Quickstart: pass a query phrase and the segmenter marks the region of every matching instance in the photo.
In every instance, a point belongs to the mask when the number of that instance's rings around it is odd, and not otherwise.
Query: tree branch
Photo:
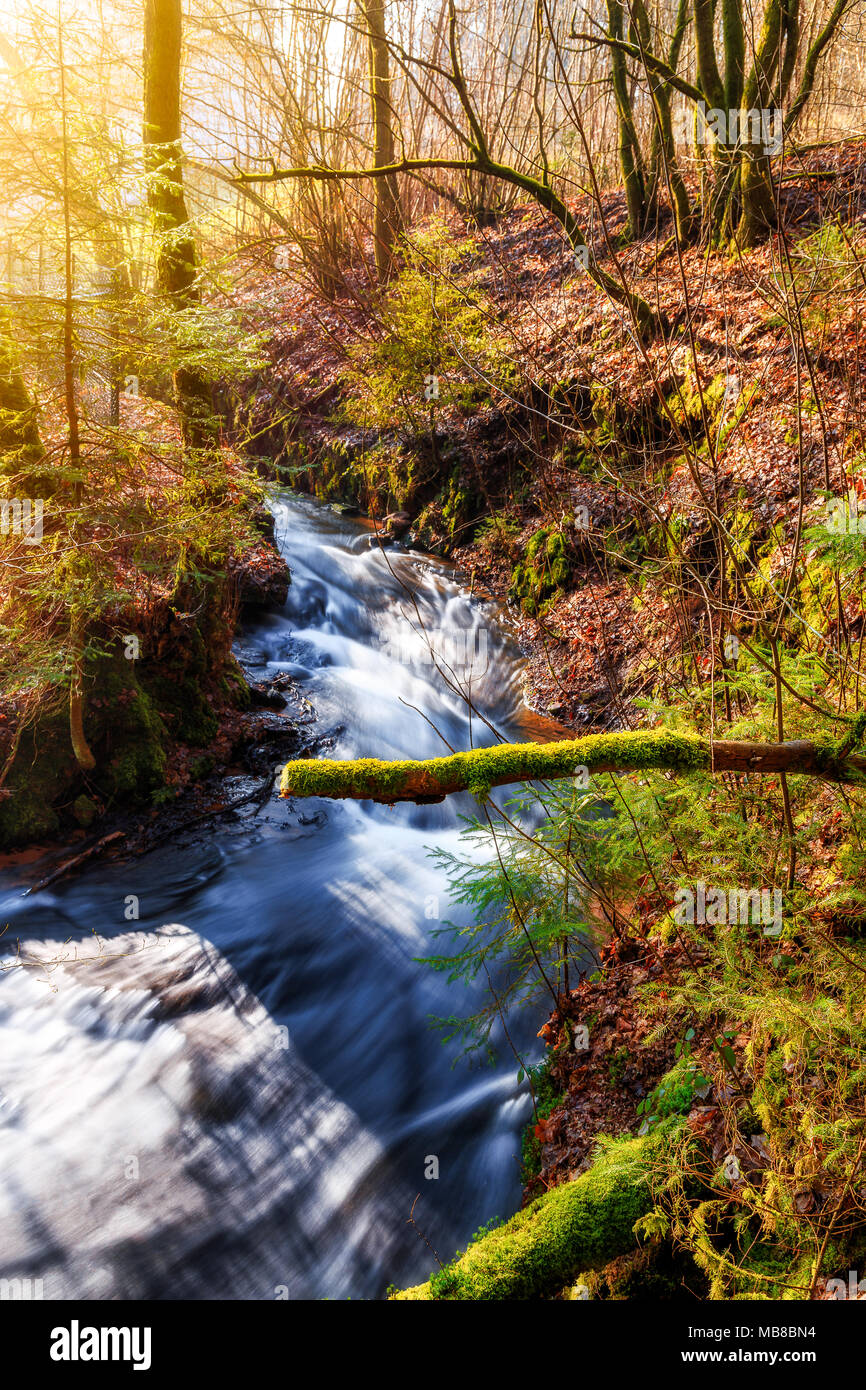
[[[851,7],[853,0],[837,0],[825,25],[809,49],[805,61],[799,91],[788,113],[785,123],[786,132],[793,128],[808,101],[813,89],[819,60],[824,49],[832,40],[836,30],[847,9]]]
[[[623,770],[667,769],[674,772],[800,773],[836,782],[866,783],[866,757],[855,755],[829,740],[796,740],[779,743],[722,740],[710,742],[697,736],[663,731],[609,733],[547,743],[504,744],[422,761],[336,760],[303,759],[288,763],[281,773],[280,796],[372,800],[391,804],[402,801],[421,803],[442,801],[446,796],[467,790],[479,796],[500,785],[535,780],[568,778],[585,769],[589,774]]]
[[[672,87],[696,102],[705,100],[700,88],[679,76],[667,62],[646,50],[642,51],[638,46],[623,39],[612,38],[606,35],[596,35],[579,32],[572,35],[573,38],[619,50],[636,60],[644,63],[648,69],[662,78]]]
[[[476,159],[426,158],[408,158],[381,167],[360,169],[334,169],[319,165],[301,166],[284,169],[273,168],[270,173],[239,173],[231,180],[240,186],[251,183],[271,183],[289,179],[306,177],[321,180],[384,178],[400,173],[439,168],[463,170],[477,169],[479,165]]]

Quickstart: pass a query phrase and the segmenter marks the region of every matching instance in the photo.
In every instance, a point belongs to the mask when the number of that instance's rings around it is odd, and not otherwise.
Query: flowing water
[[[218,821],[206,834],[183,836],[132,862],[103,863],[24,899],[19,871],[3,875],[0,923],[8,923],[0,991],[0,1278],[41,1280],[45,1298],[369,1298],[428,1275],[435,1263],[410,1215],[444,1261],[489,1217],[509,1214],[519,1202],[518,1136],[530,1103],[516,1083],[517,1062],[501,1038],[495,1066],[472,1070],[430,1027],[430,1018],[468,1010],[473,996],[415,959],[439,949],[433,933],[445,919],[460,920],[426,847],[458,848],[459,816],[473,809],[466,797],[436,805],[388,807],[356,802],[280,801]],[[444,564],[394,547],[383,554],[368,530],[311,501],[280,493],[274,500],[278,539],[294,575],[287,605],[245,629],[240,645],[259,677],[289,671],[334,737],[329,756],[426,757],[495,740],[478,711],[508,738],[540,733],[521,697],[521,659],[499,609],[473,601]],[[422,631],[460,679],[470,681],[474,713],[434,667]],[[11,965],[16,939],[40,967]]]

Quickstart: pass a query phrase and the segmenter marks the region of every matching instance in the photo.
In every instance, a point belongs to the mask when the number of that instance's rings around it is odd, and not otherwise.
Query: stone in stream
[[[404,511],[399,511],[386,516],[381,524],[379,533],[380,538],[391,540],[397,540],[405,536],[412,524],[412,517]]]
[[[256,706],[274,709],[284,709],[288,703],[286,696],[273,684],[262,682],[250,682],[249,686],[251,703]]]

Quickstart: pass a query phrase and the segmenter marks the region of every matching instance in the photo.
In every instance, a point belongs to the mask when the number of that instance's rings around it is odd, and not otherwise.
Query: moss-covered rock
[[[561,529],[541,526],[528,541],[524,558],[514,569],[508,591],[509,602],[521,604],[525,611],[532,614],[539,612],[546,604],[561,595],[567,584],[572,569],[573,555],[568,541]]]
[[[748,562],[753,552],[759,529],[759,522],[753,511],[740,507],[724,517],[724,524],[732,545],[734,553],[726,555],[726,567],[728,584],[733,587],[737,581],[736,566],[745,571],[750,578]]]
[[[23,731],[14,762],[3,789],[5,796],[0,802],[0,847],[5,848],[47,838],[58,831],[60,819],[54,807],[56,803],[69,795],[76,773],[70,745],[67,712],[47,709],[35,723]]]
[[[104,631],[95,633],[84,674],[84,730],[97,764],[84,783],[70,745],[68,691],[60,687],[50,693],[35,721],[22,732],[0,803],[0,849],[42,840],[76,824],[89,827],[101,807],[148,805],[164,791],[170,747],[174,742],[205,748],[219,732],[219,706],[229,703],[239,708],[250,701],[245,677],[229,650],[232,633],[227,585],[216,580],[201,592],[178,592],[173,603],[150,615],[148,630],[137,634],[136,659],[126,657],[133,644]]]
[[[164,783],[167,760],[166,746],[168,739],[165,723],[156,708],[153,698],[140,689],[133,689],[128,702],[120,699],[114,703],[115,716],[107,719],[104,728],[104,738],[109,747],[109,754],[103,770],[97,772],[97,779],[104,783],[109,799],[126,798],[139,803]]]
[[[251,694],[249,685],[243,670],[234,655],[230,655],[226,661],[224,671],[220,679],[220,687],[229,704],[234,708],[240,710],[246,710],[250,708],[251,702]]]
[[[73,803],[72,812],[75,819],[80,826],[87,828],[92,824],[98,813],[98,807],[94,800],[82,793]]]
[[[674,1301],[706,1297],[708,1286],[704,1274],[684,1251],[674,1248],[672,1241],[655,1238],[648,1241],[639,1248],[615,1259],[599,1270],[583,1270],[564,1293],[564,1300],[588,1299],[603,1301]]]

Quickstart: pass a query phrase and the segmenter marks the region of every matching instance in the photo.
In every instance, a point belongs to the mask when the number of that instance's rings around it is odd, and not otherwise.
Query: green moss
[[[60,821],[54,805],[68,794],[76,773],[69,740],[68,715],[64,707],[48,711],[33,725],[23,732],[17,756],[4,788],[8,794],[0,803],[0,844],[3,848],[47,838],[59,829]]]
[[[815,633],[824,633],[836,617],[837,604],[835,584],[837,572],[828,560],[816,556],[811,559],[798,586],[798,604],[797,611],[802,621],[803,637],[805,644],[811,646],[816,644]]]
[[[222,690],[233,707],[240,710],[246,710],[250,708],[251,702],[251,694],[248,682],[241,667],[234,656],[230,655],[226,663],[225,670],[220,682]]]
[[[667,406],[675,422],[682,428],[693,432],[693,427],[703,425],[702,402],[707,421],[711,428],[716,424],[725,404],[728,375],[722,372],[716,376],[699,391],[693,371],[689,371],[683,384],[667,396]]]
[[[414,788],[421,777],[433,796],[441,788],[452,790],[464,788],[483,796],[492,786],[536,778],[553,779],[573,776],[577,767],[586,766],[590,772],[612,767],[639,768],[667,767],[686,771],[702,769],[709,765],[708,745],[701,738],[664,731],[601,734],[543,744],[505,744],[423,761],[401,760],[390,762],[376,759],[340,760],[299,759],[284,766],[281,781],[282,796],[371,797],[387,800],[390,793],[397,800],[411,778]]]
[[[224,572],[193,573],[177,583],[172,604],[150,612],[137,659],[126,659],[126,645],[114,631],[95,621],[88,637],[84,684],[84,732],[97,763],[85,786],[71,746],[69,722],[69,692],[61,669],[44,697],[36,719],[23,732],[0,799],[0,848],[54,835],[72,821],[89,826],[101,804],[148,804],[164,786],[169,746],[174,740],[201,747],[211,743],[220,728],[214,697],[222,690],[237,706],[249,702],[249,692],[240,669],[229,653],[232,609],[228,583]]]
[[[713,1301],[802,1300],[811,1286],[812,1264],[810,1254],[792,1255],[791,1245],[787,1241],[774,1243],[755,1239],[748,1226],[743,1227],[732,1248],[720,1242],[719,1229],[724,1229],[727,1203],[711,1198],[698,1204],[691,1213],[686,1241],[696,1263],[709,1281],[708,1298]]]
[[[514,569],[509,586],[508,597],[510,602],[519,603],[528,613],[537,613],[545,604],[561,595],[567,585],[572,566],[572,558],[568,544],[562,532],[556,528],[542,527],[529,539],[524,558]]]
[[[464,524],[471,514],[472,500],[468,491],[460,482],[459,471],[455,469],[450,476],[442,505],[442,515],[448,527],[449,536],[453,539],[455,532]]]
[[[758,526],[754,513],[740,507],[733,514],[725,516],[724,523],[732,544],[737,564],[748,573],[747,562],[751,554]],[[726,566],[728,583],[732,586],[736,583],[736,572],[733,555],[726,554]]]
[[[582,1271],[564,1294],[566,1301],[589,1298],[602,1301],[689,1300],[706,1295],[707,1286],[701,1272],[685,1252],[674,1247],[671,1241],[654,1238],[638,1249],[616,1259],[599,1271],[591,1270]]]
[[[601,1267],[635,1247],[634,1224],[652,1208],[651,1176],[655,1165],[663,1159],[674,1121],[639,1139],[606,1140],[592,1167],[578,1179],[555,1188],[473,1244],[452,1264],[432,1277],[429,1282],[392,1295],[399,1300],[487,1300],[544,1298],[557,1292],[582,1270]]]
[[[563,1101],[565,1095],[549,1073],[556,1054],[549,1051],[538,1066],[527,1069],[535,1096],[535,1112],[524,1129],[521,1142],[521,1179],[524,1186],[541,1171],[542,1145],[535,1132],[538,1122],[547,1118]]]
[[[110,799],[123,798],[135,801],[145,798],[164,782],[168,733],[152,697],[139,684],[133,663],[121,659],[110,664],[101,663],[87,707],[87,719],[92,745],[98,754],[97,780]]]
[[[213,707],[214,686],[226,672],[226,664],[235,669],[230,651],[231,629],[228,617],[224,579],[219,575],[212,580],[198,578],[178,587],[173,600],[173,616],[183,624],[179,631],[175,621],[167,624],[158,661],[150,661],[144,648],[145,657],[137,666],[137,681],[163,717],[173,738],[196,747],[205,747],[214,740],[219,728],[219,721]],[[187,623],[184,614],[197,613],[196,622]]]
[[[785,540],[784,524],[777,523],[770,527],[767,537],[763,542],[753,545],[756,566],[747,571],[749,587],[761,605],[765,615],[769,617],[777,612],[779,605],[779,595],[773,583],[773,569],[778,550]]]
[[[212,707],[212,701],[199,676],[192,674],[178,676],[160,673],[142,675],[141,683],[153,705],[157,707],[165,718],[175,738],[194,747],[205,747],[215,738],[219,728],[219,721]]]
[[[618,399],[613,389],[596,383],[591,389],[590,393],[592,418],[596,426],[602,428],[609,428],[613,433],[617,422],[618,410]]]
[[[95,802],[83,793],[73,802],[72,811],[74,816],[79,825],[85,828],[89,827],[98,814],[98,808]]]
[[[34,841],[40,841],[53,835],[59,829],[59,818],[45,794],[39,787],[31,788],[12,785],[8,789],[12,794],[0,804],[0,847],[5,848]]]
[[[643,1127],[652,1128],[670,1116],[685,1114],[696,1102],[697,1093],[710,1085],[710,1080],[703,1073],[697,1063],[689,1059],[688,1053],[683,1053],[654,1089],[638,1106],[638,1114],[643,1116]]]

